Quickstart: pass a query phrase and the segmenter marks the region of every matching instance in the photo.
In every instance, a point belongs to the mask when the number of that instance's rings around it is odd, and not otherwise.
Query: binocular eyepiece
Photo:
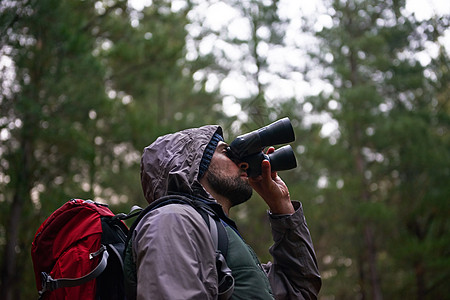
[[[292,169],[297,166],[295,155],[292,149],[289,145],[280,148],[269,154],[263,154],[264,147],[292,142],[296,139],[290,119],[286,117],[266,126],[246,134],[238,136],[235,140],[233,140],[227,149],[227,154],[229,158],[238,163],[243,162],[247,163],[249,167],[246,171],[249,177],[255,177],[261,174],[261,164],[264,159],[270,160],[272,171],[279,171]]]

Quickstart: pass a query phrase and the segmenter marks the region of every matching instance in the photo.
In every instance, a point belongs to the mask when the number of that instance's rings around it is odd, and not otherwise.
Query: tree
[[[213,85],[222,93],[224,105],[237,106],[229,121],[230,126],[225,123],[225,137],[230,142],[238,135],[259,128],[287,115],[293,119],[296,130],[299,124],[293,111],[282,108],[292,104],[293,96],[274,98],[274,90],[280,90],[276,83],[289,77],[294,66],[285,61],[281,64],[282,54],[288,52],[285,34],[289,20],[279,16],[279,1],[240,1],[228,0],[205,5],[201,7],[205,14],[197,13],[191,23],[191,30],[196,34],[192,36],[192,43],[195,47],[193,52],[200,55],[206,52],[214,58],[214,62],[199,70],[199,74],[205,80],[207,85]],[[266,233],[270,231],[270,226],[267,219],[267,207],[260,198],[256,196],[248,202],[233,209],[231,213],[235,218],[239,219],[240,229],[247,242],[253,247],[260,258],[265,261],[269,260],[268,246],[273,243],[271,236]],[[219,11],[226,12],[223,23],[210,23],[208,17],[209,12],[213,15]]]
[[[330,144],[315,157],[326,162],[324,198],[328,209],[327,218],[335,211],[341,212],[329,220],[330,235],[322,232],[339,246],[319,250],[326,281],[330,280],[335,291],[324,290],[324,294],[331,293],[341,298],[349,298],[353,292],[339,288],[339,278],[351,279],[352,285],[362,299],[378,299],[405,296],[413,297],[410,286],[416,286],[415,295],[417,299],[432,298],[442,292],[442,286],[437,285],[430,288],[425,277],[432,276],[432,282],[449,275],[441,271],[435,276],[425,270],[424,265],[428,265],[425,252],[418,253],[405,265],[399,264],[399,249],[403,255],[412,250],[403,239],[413,239],[415,250],[427,248],[433,243],[434,254],[440,253],[443,236],[431,230],[436,227],[440,233],[446,227],[434,213],[443,205],[445,190],[439,180],[449,171],[445,166],[435,178],[431,171],[435,164],[448,165],[448,155],[435,156],[434,152],[449,146],[443,134],[446,121],[435,105],[439,90],[435,87],[445,85],[445,78],[428,74],[442,73],[429,64],[421,64],[416,55],[430,44],[437,44],[449,17],[419,21],[412,16],[403,14],[404,1],[332,1],[327,9],[334,25],[322,29],[317,35],[321,42],[320,52],[312,54],[314,61],[324,67],[324,79],[334,87],[333,91],[310,99],[316,112],[329,114],[338,125],[338,129],[329,139]],[[406,279],[415,268],[416,283]],[[426,199],[435,194],[433,205]],[[444,55],[442,58],[448,66],[448,58]],[[390,286],[390,282],[396,282],[397,288]]]
[[[2,86],[0,95],[1,127],[0,165],[1,209],[0,229],[2,266],[1,299],[33,298],[35,294],[29,250],[35,231],[43,220],[53,211],[71,198],[89,198],[125,209],[123,203],[141,204],[145,203],[139,184],[139,167],[140,153],[145,145],[161,134],[202,123],[200,115],[208,115],[203,120],[221,116],[219,109],[215,115],[205,113],[217,99],[202,86],[196,89],[192,77],[197,61],[187,64],[185,58],[185,20],[188,10],[172,11],[168,2],[157,1],[144,12],[135,11],[124,1],[29,1],[9,1],[0,3],[0,60],[8,62],[1,72]]]
[[[86,3],[50,1],[7,2],[2,5],[2,25],[1,50],[12,62],[11,72],[15,74],[6,78],[3,84],[10,88],[3,90],[1,97],[1,104],[3,130],[7,135],[2,146],[2,177],[8,179],[2,183],[3,197],[2,205],[2,230],[5,234],[5,247],[2,253],[2,299],[20,299],[22,273],[31,269],[28,257],[28,249],[33,236],[28,228],[37,228],[34,208],[45,208],[44,211],[53,206],[55,199],[63,194],[62,183],[76,181],[77,176],[84,182],[91,183],[90,172],[95,156],[94,141],[96,130],[92,115],[96,112],[93,107],[100,110],[107,105],[102,85],[103,68],[91,55],[94,39],[90,37],[89,28],[90,21],[96,14],[95,10]],[[82,194],[93,190],[91,185],[84,193],[80,186],[71,186],[73,195]],[[38,195],[44,191],[47,198],[39,199]]]

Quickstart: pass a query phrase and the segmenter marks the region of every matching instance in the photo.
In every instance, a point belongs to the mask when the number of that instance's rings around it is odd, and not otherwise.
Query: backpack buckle
[[[45,272],[41,272],[42,290],[38,292],[41,295],[47,291],[52,291],[58,288],[58,282]]]
[[[103,253],[106,249],[107,248],[103,245],[101,245],[100,249],[95,252],[89,254],[89,259],[91,260],[97,256]]]

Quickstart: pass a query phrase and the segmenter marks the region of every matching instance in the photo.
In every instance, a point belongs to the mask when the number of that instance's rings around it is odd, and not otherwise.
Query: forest
[[[294,127],[296,139],[292,144],[298,163],[298,168],[278,173],[289,187],[291,198],[301,201],[314,244],[323,283],[320,295],[321,300],[344,299],[448,299],[450,275],[450,108],[449,11],[421,18],[407,10],[405,0],[322,0],[313,11],[287,0],[155,0],[142,2],[121,0],[1,0],[0,8],[0,300],[37,299],[30,249],[36,230],[51,213],[72,198],[90,199],[107,204],[115,213],[128,212],[133,205],[146,206],[140,183],[140,161],[142,150],[160,135],[206,124],[220,124],[227,140],[288,116]],[[262,262],[271,260],[268,249],[272,243],[265,203],[256,195],[231,213],[247,243],[253,247]]]

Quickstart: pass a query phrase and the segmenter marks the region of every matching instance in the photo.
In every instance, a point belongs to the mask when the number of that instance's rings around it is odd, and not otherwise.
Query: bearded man
[[[225,229],[228,246],[225,259],[234,280],[233,289],[225,298],[221,296],[220,289],[221,274],[218,270],[217,251],[211,229],[194,206],[176,203],[165,205],[149,211],[132,231],[132,254],[136,264],[136,299],[247,299],[317,299],[321,284],[315,253],[308,228],[303,213],[302,204],[297,201],[291,201],[288,188],[278,175],[272,171],[269,160],[262,160],[262,174],[254,178],[248,178],[246,171],[248,164],[231,160],[227,154],[227,145],[223,140],[221,126],[207,125],[202,127],[189,129],[160,137],[144,150],[141,163],[141,181],[145,198],[151,204],[161,198],[182,197],[205,204],[213,216],[219,219]],[[229,217],[230,209],[248,200],[254,189],[267,204],[274,243],[270,250],[274,262],[261,264],[253,251],[241,237],[236,225]],[[269,148],[268,153],[274,152],[274,148]]]

